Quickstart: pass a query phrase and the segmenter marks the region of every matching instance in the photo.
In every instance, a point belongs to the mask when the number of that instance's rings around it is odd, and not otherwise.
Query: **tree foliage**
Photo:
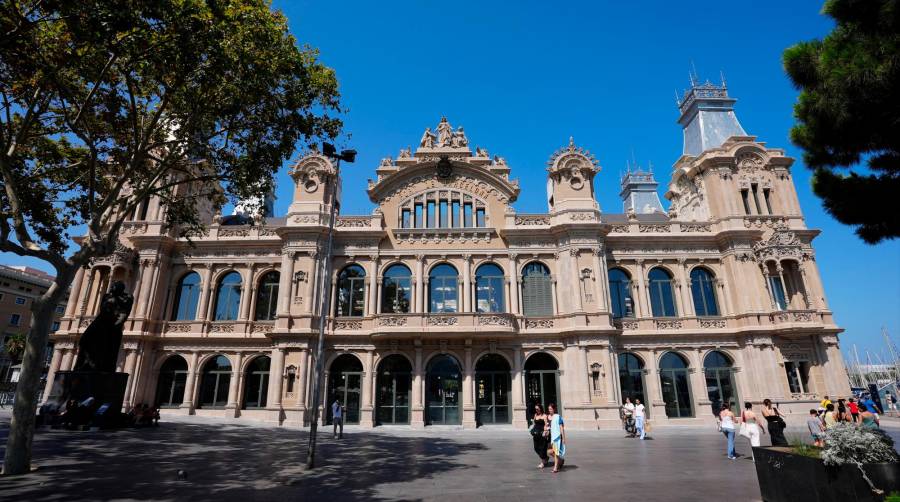
[[[5,341],[4,348],[11,360],[18,362],[23,352],[24,352],[26,339],[25,335],[21,333],[17,333],[9,336]]]
[[[900,192],[900,0],[827,0],[822,11],[836,21],[835,29],[823,39],[800,43],[787,49],[783,56],[786,72],[801,92],[795,107],[797,123],[791,132],[791,140],[804,150],[804,162],[814,171],[813,190],[822,199],[825,209],[842,223],[857,226],[856,233],[868,243],[877,243],[883,239],[900,237],[900,218],[895,199]]]
[[[263,0],[5,0],[0,6],[0,250],[45,260],[56,269],[56,282],[32,306],[35,321],[28,335],[5,463],[6,473],[25,473],[30,452],[31,433],[42,352],[46,343],[52,311],[72,281],[77,268],[116,249],[121,223],[148,197],[157,196],[165,209],[165,219],[172,232],[188,236],[201,231],[204,223],[199,208],[222,204],[226,199],[258,197],[272,190],[274,174],[301,141],[311,143],[338,135],[341,125],[338,87],[334,72],[319,61],[317,50],[299,46],[288,31],[286,20]],[[86,233],[71,250],[72,229]]]

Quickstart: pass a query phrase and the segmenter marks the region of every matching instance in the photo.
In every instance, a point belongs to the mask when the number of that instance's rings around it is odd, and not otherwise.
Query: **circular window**
[[[304,187],[304,188],[307,192],[312,193],[316,191],[318,187],[318,183],[311,179],[305,182]]]
[[[570,183],[573,189],[578,190],[582,188],[583,184],[583,180],[582,178],[577,176],[573,176],[570,181]]]

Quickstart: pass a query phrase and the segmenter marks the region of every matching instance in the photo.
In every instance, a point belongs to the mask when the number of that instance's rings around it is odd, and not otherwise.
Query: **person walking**
[[[548,406],[550,429],[550,443],[552,448],[554,464],[553,473],[557,473],[563,466],[565,462],[566,448],[566,440],[564,422],[563,418],[558,414],[556,404],[551,402]]]
[[[767,398],[763,402],[762,416],[766,419],[771,442],[772,446],[789,446],[783,432],[786,427],[786,424],[778,408],[773,406],[771,400]]]
[[[852,396],[848,401],[848,407],[850,415],[852,422],[857,423],[859,420],[859,407],[855,399]]]
[[[885,401],[887,402],[889,411],[888,410],[888,415],[894,415],[897,411],[897,399],[895,395],[890,392],[886,392],[885,397]]]
[[[546,466],[548,459],[548,454],[547,454],[549,438],[549,431],[547,430],[548,418],[544,411],[542,404],[535,404],[531,430],[530,431],[533,441],[533,447],[540,460],[539,468],[542,469]]]
[[[758,420],[755,414],[752,410],[752,402],[745,402],[743,411],[741,417],[742,428],[741,429],[741,435],[748,438],[750,442],[752,455],[752,447],[756,447],[760,446],[760,436],[765,433],[765,429],[758,423]]]
[[[634,413],[636,432],[639,436],[641,440],[645,440],[645,407],[638,398],[635,398]]]
[[[872,395],[865,395],[861,404],[864,406],[865,410],[874,415],[874,419],[876,423],[880,425],[880,419],[879,414],[884,412],[878,408],[871,396]]]
[[[823,447],[823,441],[822,439],[824,431],[823,425],[819,417],[816,409],[809,409],[809,416],[807,419],[807,425],[815,446],[819,447]]]
[[[343,408],[339,400],[337,398],[332,404],[333,438],[338,438],[342,439],[343,433]],[[339,437],[338,434],[338,428],[339,430]]]
[[[864,409],[860,415],[860,427],[871,429],[879,429],[879,421],[877,415],[865,409]]]
[[[838,400],[837,407],[837,417],[839,422],[850,422],[851,418],[846,405],[845,399],[842,398]]]
[[[626,397],[621,410],[623,425],[628,437],[634,438],[636,431],[634,423],[634,412],[635,406],[631,401],[630,397]]]
[[[733,460],[737,458],[735,447],[735,417],[733,413],[730,409],[727,404],[723,404],[722,408],[719,415],[721,432],[725,435],[727,442],[727,448],[726,452],[729,459]]]
[[[823,415],[823,421],[825,429],[827,430],[834,427],[838,421],[836,415],[835,408],[833,404],[829,403],[826,407],[825,411]]]

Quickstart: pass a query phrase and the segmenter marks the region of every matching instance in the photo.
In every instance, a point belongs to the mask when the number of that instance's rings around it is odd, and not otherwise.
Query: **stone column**
[[[582,282],[578,268],[578,259],[579,249],[570,249],[568,255],[569,256],[568,260],[570,275],[573,282],[572,285],[576,290],[574,308],[576,312],[584,312],[583,300],[583,296],[581,282]]]
[[[473,312],[472,303],[472,292],[471,269],[471,262],[472,256],[466,253],[463,257],[463,287],[462,308],[461,312]]]
[[[129,348],[125,349],[125,360],[124,371],[128,376],[123,404],[123,409],[127,411],[131,408],[132,403],[130,397],[132,394],[132,390],[135,386],[136,347],[134,348]]]
[[[694,416],[700,418],[705,418],[712,414],[711,404],[707,390],[700,348],[695,348],[695,350],[691,351],[689,357],[691,362],[690,373],[690,392],[693,403]]]
[[[310,263],[310,269],[307,278],[307,293],[305,303],[308,307],[304,311],[308,313],[318,312],[318,301],[322,295],[317,290],[319,282],[319,274],[321,273],[318,261],[319,254],[315,252],[309,253]],[[288,301],[292,302],[293,298],[289,298]]]
[[[78,308],[80,316],[86,316],[88,305],[90,301],[93,289],[95,273],[94,268],[88,268],[85,273],[88,275],[88,280],[87,285],[83,292],[79,292],[80,304]]]
[[[792,295],[788,288],[786,283],[784,279],[783,268],[780,261],[776,263],[776,271],[780,280],[782,290],[785,298],[786,310],[792,308],[791,302],[792,300]]]
[[[508,311],[513,314],[520,314],[520,309],[518,300],[519,280],[517,269],[517,254],[514,253],[509,254],[508,271],[510,294],[509,293],[510,303],[508,306]]]
[[[280,422],[280,411],[282,406],[282,402],[284,375],[285,348],[273,347],[271,354],[271,364],[269,380],[270,394],[268,397],[268,408],[277,410],[279,414],[277,418]]]
[[[665,411],[665,403],[663,399],[660,381],[660,377],[657,365],[656,350],[652,349],[647,353],[642,354],[645,360],[645,367],[644,382],[646,386],[645,397],[649,404],[647,404],[651,411],[651,418],[662,419],[666,418]]]
[[[277,316],[289,316],[289,307],[292,300],[291,296],[294,271],[294,261],[293,257],[294,253],[291,251],[283,250],[281,263],[279,273],[279,293],[277,301]]]
[[[679,313],[683,317],[692,317],[696,315],[692,300],[691,283],[688,276],[686,266],[686,260],[683,258],[679,258],[677,269],[681,285],[681,295],[683,310]]]
[[[339,309],[337,292],[338,284],[338,279],[336,274],[332,274],[333,276],[331,281],[330,300],[328,304],[329,311],[325,313],[326,317],[331,316],[337,317]],[[325,273],[332,273],[329,271]]]
[[[423,390],[424,381],[423,374],[424,373],[422,348],[418,345],[415,349],[415,358],[413,372],[412,399],[412,413],[410,423],[413,428],[417,428],[424,427],[424,413]]]
[[[192,414],[196,406],[196,399],[195,392],[196,386],[200,373],[198,366],[199,353],[195,351],[191,353],[191,355],[188,366],[188,371],[184,394],[184,398],[182,403],[181,408],[187,410],[188,413]]]
[[[610,308],[606,284],[607,273],[601,262],[601,258],[602,248],[599,247],[592,250],[595,287],[596,293],[596,310],[602,312],[609,312]]]
[[[805,266],[802,262],[797,262],[797,273],[800,285],[806,306],[806,308],[811,309],[818,310],[817,292],[810,293],[810,290],[815,288],[810,288],[810,282],[808,278]]]
[[[369,288],[368,295],[368,309],[365,315],[372,315],[376,314],[379,303],[377,301],[380,296],[380,278],[378,274],[379,268],[379,255],[374,255],[370,257],[372,262],[370,275],[367,282]]]
[[[208,311],[209,302],[209,298],[211,294],[212,287],[211,283],[212,277],[212,266],[206,265],[201,274],[201,292],[199,304],[199,308],[197,314],[197,320],[200,321],[206,320]]]
[[[415,274],[414,312],[419,313],[423,313],[424,297],[425,295],[423,286],[424,280],[424,255],[420,254],[416,255]]]
[[[467,346],[464,351],[464,375],[462,392],[463,402],[463,418],[462,422],[463,428],[476,428],[474,389],[474,365],[472,359],[472,348]]]
[[[514,427],[521,428],[527,428],[526,409],[524,401],[524,377],[522,359],[522,351],[520,347],[514,347],[513,352],[512,385],[512,423]]]
[[[301,424],[305,422],[306,418],[307,402],[307,389],[309,378],[310,365],[309,364],[309,351],[305,348],[300,351],[300,360],[298,372],[299,379],[298,383],[297,402],[298,407],[301,409]]]
[[[641,259],[636,260],[637,270],[637,285],[639,290],[638,293],[633,300],[637,300],[635,307],[639,312],[635,312],[635,317],[643,318],[652,317],[652,312],[649,306],[648,293],[648,289],[646,285],[645,261]]]
[[[373,351],[368,349],[365,355],[364,368],[364,372],[362,376],[362,402],[360,418],[360,425],[364,427],[374,427],[373,404],[373,378],[375,375]]]
[[[137,306],[137,310],[133,309],[132,308],[131,317],[137,317],[137,314],[140,310],[140,304],[145,302],[145,296],[143,290],[144,277],[147,264],[145,260],[139,259],[137,269],[135,272],[134,283],[132,291],[133,303]]]
[[[240,386],[240,381],[243,376],[242,366],[243,352],[236,352],[234,356],[234,360],[232,364],[232,372],[229,384],[229,389],[226,409],[232,411],[225,416],[236,416],[237,411],[240,407],[241,397],[239,394]]]
[[[71,371],[75,352],[74,348],[64,348],[63,350],[62,361],[60,365],[59,371]]]
[[[75,315],[78,305],[80,296],[82,295],[82,285],[85,274],[85,270],[83,267],[79,267],[72,284],[70,295],[68,299],[65,314],[67,317],[71,317]]]
[[[591,373],[588,364],[587,348],[582,341],[579,345],[579,362],[581,377],[581,386],[583,389],[583,396],[582,403],[588,405],[592,402],[592,391],[590,382],[591,380]]]
[[[557,280],[556,275],[551,277],[552,300],[553,308],[552,313],[554,316],[559,314],[560,312],[558,299],[558,295]]]
[[[248,277],[242,279],[241,295],[238,320],[245,321],[249,319],[250,311],[250,306],[254,293],[255,288],[254,279],[254,267],[252,263],[247,270]]]
[[[54,349],[54,350],[47,376],[47,379],[43,395],[44,402],[52,390],[56,372],[60,370],[64,350],[59,348]]]
[[[137,301],[138,309],[137,317],[143,318],[147,316],[148,309],[152,306],[153,299],[150,294],[153,283],[153,277],[160,262],[154,261],[148,261],[141,269],[141,274],[139,280],[140,285],[139,298]],[[149,274],[151,277],[144,278],[144,274]]]

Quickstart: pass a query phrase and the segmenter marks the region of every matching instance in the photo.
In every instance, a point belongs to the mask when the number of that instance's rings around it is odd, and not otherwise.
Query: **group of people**
[[[748,439],[751,447],[760,446],[761,436],[765,434],[767,427],[773,446],[787,446],[787,442],[783,434],[786,424],[784,417],[770,399],[764,399],[761,413],[766,425],[764,425],[754,411],[752,402],[745,402],[744,407],[739,417],[732,412],[730,402],[724,402],[718,415],[718,428],[727,439],[726,453],[729,459],[734,460],[738,456],[735,443],[736,434]]]
[[[853,423],[865,428],[875,429],[880,427],[880,416],[883,412],[869,394],[863,394],[858,401],[852,397],[846,400],[841,398],[835,403],[830,400],[829,396],[825,396],[818,409],[810,409],[807,424],[811,437],[815,445],[819,447],[824,447],[824,435],[826,431],[840,423]],[[886,396],[887,403],[892,403],[892,399],[896,399],[888,392]]]
[[[630,397],[626,397],[624,402],[620,410],[620,416],[627,435],[633,438],[638,437],[644,441],[646,434],[646,411],[644,406],[639,398],[635,398],[633,403]]]
[[[158,426],[160,418],[159,408],[152,408],[146,403],[134,405],[129,411],[126,416],[126,425],[137,426],[135,427],[150,426]]]
[[[534,449],[540,460],[538,468],[545,469],[552,456],[553,466],[553,473],[557,473],[564,466],[566,451],[566,440],[564,420],[558,412],[556,404],[552,403],[548,404],[546,414],[542,405],[538,403],[534,405],[534,414],[532,420],[532,425],[529,431],[533,440]]]

